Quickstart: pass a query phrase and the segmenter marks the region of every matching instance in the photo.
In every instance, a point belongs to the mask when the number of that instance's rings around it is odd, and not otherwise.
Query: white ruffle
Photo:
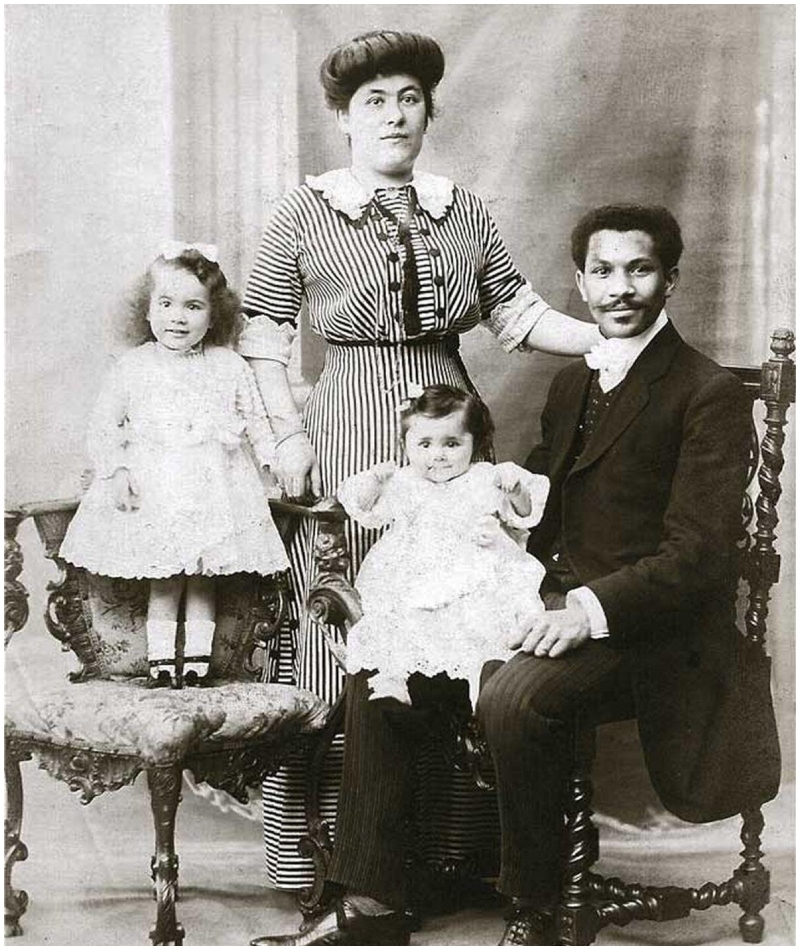
[[[533,289],[529,283],[525,281],[510,300],[497,306],[483,324],[496,337],[507,353],[519,348],[525,348],[523,344],[527,336],[550,307]]]
[[[349,168],[333,169],[318,176],[306,175],[306,184],[315,191],[319,192],[333,209],[347,215],[350,219],[355,221],[361,218],[367,206],[373,198],[374,192],[369,190],[356,179]],[[443,218],[452,204],[454,196],[454,183],[447,178],[419,171],[410,183],[414,187],[420,206],[435,219]]]
[[[248,358],[273,360],[287,366],[290,361],[293,341],[297,331],[290,323],[277,324],[266,315],[260,314],[252,317],[244,316],[245,323],[237,344],[237,352],[242,356]]]

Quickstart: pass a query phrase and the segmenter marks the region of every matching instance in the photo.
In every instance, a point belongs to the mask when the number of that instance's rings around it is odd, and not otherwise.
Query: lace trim
[[[333,209],[342,213],[354,221],[360,220],[374,193],[365,188],[353,175],[349,168],[333,169],[319,176],[306,175],[306,184],[321,195]],[[447,178],[419,171],[410,183],[414,187],[420,206],[435,219],[440,219],[445,216],[454,199],[454,183]]]

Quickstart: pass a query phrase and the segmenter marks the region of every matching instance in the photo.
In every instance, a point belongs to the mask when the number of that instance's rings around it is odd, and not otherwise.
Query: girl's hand
[[[518,514],[524,517],[531,513],[531,499],[527,489],[520,480],[518,467],[513,463],[498,463],[495,467],[494,485],[509,496],[509,500]]]
[[[139,509],[140,503],[138,486],[129,470],[122,468],[116,470],[111,480],[111,489],[115,507],[122,511],[134,511]]]
[[[320,467],[313,447],[305,432],[300,431],[279,443],[275,451],[275,461],[272,468],[277,479],[289,499],[300,499],[310,494],[317,500],[322,494]]]

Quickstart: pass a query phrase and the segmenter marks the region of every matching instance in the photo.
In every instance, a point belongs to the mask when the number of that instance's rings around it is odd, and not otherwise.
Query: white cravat
[[[587,365],[592,369],[598,370],[598,382],[603,392],[607,393],[621,383],[634,363],[655,336],[668,324],[667,314],[662,310],[656,320],[646,331],[635,337],[604,339],[584,355]]]

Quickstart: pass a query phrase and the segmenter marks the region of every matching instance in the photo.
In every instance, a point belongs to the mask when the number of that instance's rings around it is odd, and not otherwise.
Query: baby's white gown
[[[269,463],[273,438],[255,379],[246,361],[228,348],[202,345],[187,352],[174,351],[150,341],[125,354],[112,368],[97,403],[89,429],[89,452],[96,470],[94,478],[71,523],[61,548],[61,557],[94,573],[121,578],[163,578],[181,573],[210,575],[252,572],[266,575],[289,568],[287,556],[269,510],[267,489],[257,466]],[[119,511],[114,504],[111,475],[120,465],[128,468],[138,489],[141,507],[134,511]]]
[[[494,485],[495,465],[478,461],[463,475],[444,483],[432,483],[406,467],[394,471],[373,508],[364,511],[359,502],[366,485],[374,482],[370,471],[348,478],[340,487],[337,495],[350,516],[369,528],[392,526],[369,550],[356,580],[364,615],[350,630],[347,646],[347,671],[378,670],[369,680],[373,699],[388,695],[408,704],[407,677],[415,671],[430,677],[442,672],[468,680],[472,702],[477,698],[481,668],[490,659],[507,660],[515,654],[506,643],[544,609],[539,590],[545,571],[540,562],[525,551],[528,530],[540,520],[549,489],[549,480],[518,467],[519,478],[531,494],[532,512],[524,519],[515,513],[506,495]]]

